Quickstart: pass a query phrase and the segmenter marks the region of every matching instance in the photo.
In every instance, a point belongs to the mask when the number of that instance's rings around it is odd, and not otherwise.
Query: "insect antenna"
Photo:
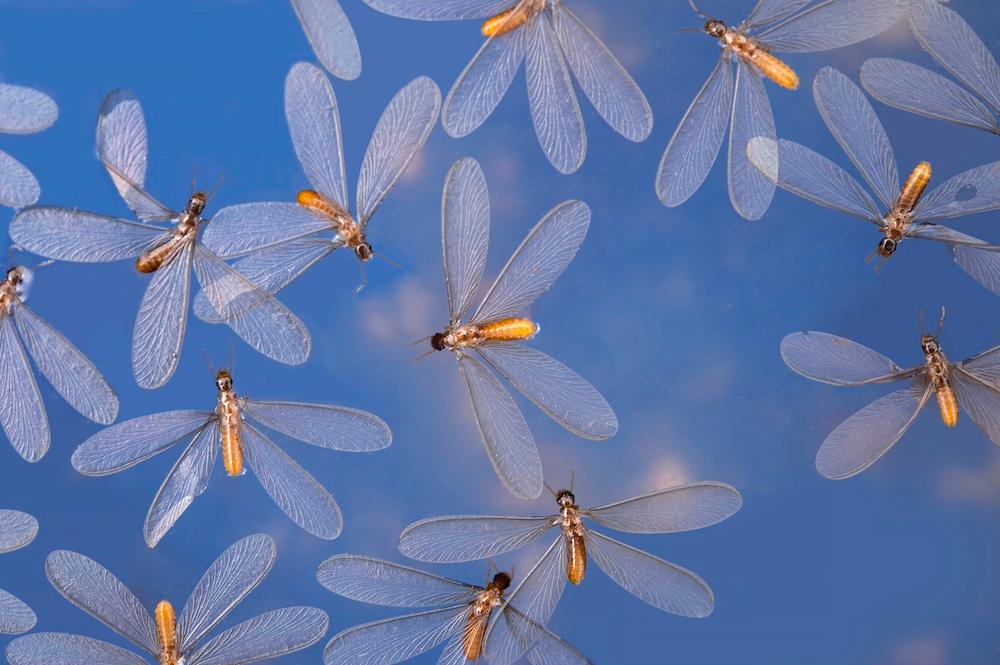
[[[548,492],[555,498],[559,497],[558,496],[558,493],[549,486],[548,483],[543,480],[543,485]]]
[[[380,252],[373,255],[379,258],[384,261],[391,266],[398,270],[403,270],[402,265],[398,262],[390,258]]]
[[[688,3],[695,12],[702,17],[709,20],[713,20],[714,18],[713,16],[708,14],[703,11],[695,4],[694,0],[688,0]]]
[[[198,167],[196,163],[192,170],[192,175],[190,187],[189,196],[194,194],[196,190],[197,184],[197,179]]]
[[[216,181],[211,189],[206,195],[206,201],[211,200],[215,196],[222,184],[224,180],[224,171],[222,171],[217,178]]]
[[[941,307],[941,312],[937,329],[935,335],[935,339],[939,338],[942,332],[946,311],[944,306]]]
[[[430,335],[425,337],[424,337],[409,343],[408,347],[412,347],[426,342],[430,340],[434,335]]]
[[[919,312],[918,325],[921,338],[924,336],[924,329],[925,309],[922,307]]]
[[[217,375],[217,371],[212,362],[207,351],[203,347],[202,352],[203,359],[214,381]]]
[[[412,362],[413,366],[417,364],[425,358],[430,355],[437,350],[432,348],[431,349],[421,354],[415,358]]]
[[[357,293],[361,293],[365,289],[367,282],[367,276],[365,268],[363,263],[359,262],[361,277],[360,282],[358,286],[355,291]]]
[[[573,494],[575,483],[575,469],[571,469],[571,479],[569,491]]]

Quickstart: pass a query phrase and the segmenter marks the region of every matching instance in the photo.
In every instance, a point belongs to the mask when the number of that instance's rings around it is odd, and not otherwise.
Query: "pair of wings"
[[[353,29],[338,0],[291,0],[292,6],[312,48],[318,60],[332,75],[344,80],[355,80],[360,76],[362,67],[360,49]]]
[[[22,86],[0,83],[0,133],[17,134],[28,134],[43,131],[52,125],[58,117],[58,109],[54,101],[47,95],[37,90]],[[40,195],[40,187],[37,180],[28,168],[4,151],[0,151],[0,205],[16,208],[21,208],[35,203]]]
[[[618,133],[630,140],[640,142],[649,137],[653,122],[651,109],[642,91],[604,44],[570,11],[565,2],[556,2],[522,26],[501,35],[489,38],[459,77],[446,98],[443,113],[443,125],[449,135],[460,138],[474,131],[492,114],[509,87],[521,64],[525,63],[530,108],[537,137],[548,160],[561,173],[573,173],[582,165],[586,152],[586,131],[570,75],[571,71],[587,97],[604,120]],[[364,0],[374,9],[393,16],[422,20],[457,20],[489,18],[513,7],[529,5],[532,0]]]
[[[124,421],[95,434],[77,448],[72,457],[72,464],[78,472],[92,476],[109,475],[132,467],[164,451],[184,439],[191,439],[164,481],[151,505],[144,524],[144,536],[149,547],[154,547],[195,499],[207,488],[221,444],[218,416],[213,411],[171,411]],[[266,436],[246,420],[241,420],[240,433],[244,460],[280,509],[300,527],[318,537],[331,540],[340,535],[343,519],[336,501],[325,488]],[[268,428],[300,441],[323,448],[352,452],[368,452],[383,449],[391,444],[391,431],[382,420],[369,413],[339,406],[283,402],[268,402],[245,399],[241,403],[242,413]]]
[[[317,262],[342,245],[340,239],[324,235],[332,229],[329,221],[294,203],[270,202],[235,205],[221,209],[204,233],[204,245],[223,258],[243,257],[234,264],[236,270],[269,293],[276,293],[296,279]],[[358,223],[363,230],[433,130],[440,109],[440,93],[431,79],[419,76],[399,91],[388,104],[377,124],[366,151],[359,176],[356,194]],[[346,211],[351,210],[347,189],[338,105],[330,80],[316,67],[307,63],[297,63],[290,70],[285,83],[285,112],[296,155],[312,187]],[[195,301],[196,315],[212,322],[214,314],[200,296]]]
[[[201,642],[266,576],[275,560],[276,552],[274,541],[266,534],[255,534],[232,544],[207,570],[192,592],[177,620],[177,647],[188,665],[242,665],[297,651],[316,643],[327,631],[328,619],[323,611],[309,607],[289,607],[264,613],[225,630],[206,642]],[[158,663],[159,648],[155,623],[149,612],[129,589],[110,572],[88,557],[69,551],[54,551],[46,558],[46,574],[52,586],[70,602],[133,643]],[[145,659],[115,645],[82,636],[62,633],[37,633],[16,639],[7,648],[7,658],[12,665],[69,665],[73,663],[100,663],[104,665],[145,665]]]
[[[212,307],[238,335],[258,352],[286,364],[301,364],[308,357],[312,343],[305,325],[279,302],[232,269],[190,235],[153,275],[140,305],[133,334],[132,351],[133,371],[140,386],[154,389],[165,384],[177,368],[186,326],[192,267]],[[148,154],[145,119],[139,102],[129,90],[114,90],[105,99],[100,109],[97,132],[98,153],[123,199],[142,222],[135,222],[73,209],[53,207],[33,207],[20,212],[10,224],[11,238],[26,250],[52,259],[79,262],[104,262],[131,259],[171,237],[169,229],[149,222],[177,221],[178,214],[157,201],[143,190]]]
[[[923,67],[897,59],[875,58],[867,60],[861,67],[861,81],[868,93],[885,104],[905,111],[956,124],[1000,134],[997,118],[1000,113],[1000,67],[984,43],[961,17],[935,0],[912,0],[909,15],[911,28],[924,49],[962,85]]]
[[[34,517],[24,512],[7,509],[0,509],[0,554],[14,551],[25,547],[34,540],[38,532],[38,522]],[[36,615],[23,601],[0,588],[0,634],[19,634],[29,630],[36,624]]]
[[[442,241],[444,270],[452,326],[463,323],[479,324],[514,316],[524,311],[536,298],[546,291],[574,257],[587,232],[590,219],[590,209],[580,201],[566,201],[550,211],[535,225],[499,274],[486,296],[467,322],[463,321],[479,288],[485,266],[489,237],[490,218],[489,195],[482,169],[473,158],[457,161],[447,176],[442,199]],[[541,461],[531,433],[512,397],[487,366],[495,370],[551,418],[576,435],[593,440],[604,440],[617,433],[618,421],[612,409],[596,389],[570,369],[545,354],[516,343],[481,344],[474,351],[457,353],[462,374],[468,387],[480,433],[496,473],[510,491],[521,498],[539,497],[543,485]]]
[[[846,419],[824,441],[817,455],[816,464],[818,471],[827,478],[842,479],[856,475],[870,466],[889,450],[905,433],[934,392],[934,386],[929,380],[924,366],[904,370],[882,354],[850,340],[821,332],[807,332],[790,334],[781,342],[781,354],[787,365],[796,372],[810,379],[838,386],[853,386],[910,380],[910,385],[878,399]],[[1000,445],[1000,348],[995,347],[980,354],[949,366],[949,381],[959,405],[996,445]]]
[[[96,367],[58,331],[18,300],[11,314],[0,314],[0,396],[0,426],[19,455],[28,462],[36,462],[46,454],[50,443],[50,429],[43,401],[26,353],[25,347],[40,371],[59,394],[77,411],[94,422],[107,425],[117,418],[119,407],[117,396]]]
[[[759,173],[746,157],[747,143],[756,136],[775,141],[776,135],[772,111],[762,77],[755,67],[737,57],[735,76],[728,50],[723,50],[722,58],[683,116],[663,155],[656,178],[656,189],[662,204],[671,207],[681,205],[701,187],[716,160],[728,127],[729,131],[728,162],[728,187],[733,208],[743,217],[750,220],[760,219],[767,210],[774,195],[774,182]],[[749,17],[738,29],[751,32],[771,52],[815,52],[846,46],[868,39],[886,30],[903,15],[909,0],[760,0]]]
[[[517,549],[558,527],[559,516],[528,517],[450,516],[422,520],[407,527],[400,536],[399,549],[402,554],[417,560],[435,563],[461,562],[489,558]],[[707,527],[722,521],[738,511],[742,504],[741,495],[730,486],[715,482],[700,482],[675,487],[599,507],[580,511],[585,517],[606,527],[629,533],[675,533]],[[588,529],[585,533],[587,555],[618,584],[642,600],[664,611],[688,617],[702,617],[710,614],[714,606],[714,598],[707,584],[694,573]],[[566,581],[566,540],[560,533],[514,591],[508,595],[506,601],[540,627],[546,625],[558,602]],[[503,626],[494,621],[487,635],[486,648],[492,662],[512,663],[521,655],[515,649],[526,642],[522,639],[510,639]]]
[[[411,608],[434,608],[412,614],[376,621],[348,629],[333,637],[324,649],[324,662],[328,665],[393,665],[418,656],[446,642],[445,647],[438,661],[438,665],[463,665],[468,662],[463,649],[471,604],[482,588],[430,574],[416,569],[364,556],[338,555],[323,561],[317,572],[318,581],[331,592],[357,601],[384,606]],[[513,634],[532,638],[534,645],[526,657],[534,665],[589,665],[590,661],[574,648],[511,606],[506,606],[499,614],[499,620],[505,623]],[[496,662],[488,651],[483,654],[489,663]],[[525,643],[525,650],[533,645]]]

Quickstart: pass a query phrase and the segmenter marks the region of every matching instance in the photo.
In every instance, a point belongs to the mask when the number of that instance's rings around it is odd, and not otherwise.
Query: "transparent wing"
[[[371,7],[383,13],[402,18],[431,21],[442,20],[460,20],[492,17],[513,6],[512,0],[363,0]]]
[[[638,142],[645,140],[652,130],[653,118],[651,109],[646,98],[637,84],[597,37],[564,5],[555,5],[552,14],[553,25],[564,55],[580,86],[597,111],[614,130],[630,140]]]
[[[605,440],[615,435],[618,429],[617,417],[605,399],[591,384],[561,363],[541,352],[519,344],[490,344],[479,346],[477,350],[488,364],[547,415],[572,433],[591,440]]]
[[[698,482],[669,488],[644,495],[586,510],[584,514],[600,524],[619,531],[634,533],[674,533],[704,528],[721,522],[737,512],[742,507],[742,498],[739,492],[730,486],[720,482]]]
[[[858,43],[882,33],[894,24],[904,15],[910,0],[819,0],[804,11],[759,33],[757,37],[771,50],[789,52],[819,52]]]
[[[275,246],[318,233],[332,230],[331,223],[295,203],[273,202],[240,204],[223,208],[212,219],[203,234],[202,241],[206,248],[222,258],[228,259]]]
[[[0,553],[8,553],[23,548],[33,541],[38,532],[38,521],[32,516],[21,511],[6,509],[0,509]]]
[[[541,493],[543,481],[541,460],[532,435],[525,422],[523,415],[508,391],[502,386],[494,375],[475,358],[463,354],[459,356],[459,366],[469,392],[477,425],[488,456],[496,474],[506,488],[516,496],[527,499],[537,498]]]
[[[123,583],[98,563],[81,554],[59,549],[49,554],[45,563],[46,575],[53,587],[70,602],[154,657],[159,653],[154,621],[142,604]]]
[[[134,259],[151,246],[162,240],[166,233],[163,228],[110,217],[75,209],[39,206],[20,211],[10,223],[11,240],[27,251],[55,260],[90,263]]]
[[[361,56],[359,46],[353,29],[346,15],[337,0],[291,0],[300,23],[317,58],[329,72],[340,79],[353,80],[361,74]]]
[[[246,463],[257,476],[263,487],[283,512],[304,530],[320,538],[331,540],[336,538],[342,529],[343,521],[339,507],[328,491],[273,443],[250,425],[244,423],[241,432],[243,440],[243,451]]]
[[[248,399],[242,404],[245,415],[276,431],[303,442],[329,449],[351,452],[369,452],[384,449],[391,444],[392,434],[386,423],[373,414],[354,409],[332,405],[284,402],[260,401]]]
[[[6,656],[10,665],[78,665],[82,663],[91,663],[105,665],[148,665],[143,658],[112,644],[83,636],[63,633],[44,632],[29,635],[13,640],[6,649]]]
[[[588,230],[591,213],[589,207],[581,201],[569,200],[558,205],[547,213],[531,230],[513,254],[500,273],[472,318],[477,322],[493,321],[520,313],[533,303],[535,299],[547,290],[573,259]]]
[[[959,405],[990,439],[995,445],[1000,445],[1000,393],[995,385],[990,385],[977,376],[965,371],[960,365],[953,365],[949,374],[950,383],[953,388]]]
[[[254,534],[238,541],[225,550],[206,571],[190,595],[177,621],[177,644],[180,653],[190,653],[194,646],[260,583],[270,570],[276,558],[275,542],[267,534]]]
[[[729,144],[728,165],[728,183],[730,198],[735,210],[747,220],[756,220],[762,217],[769,207],[774,194],[775,182],[755,168],[747,156],[748,142],[758,137],[768,140],[775,140],[775,131],[772,110],[760,75],[740,59],[738,63],[732,110],[732,122]]]
[[[504,34],[489,38],[462,72],[449,92],[443,106],[442,123],[446,133],[455,138],[464,137],[479,127],[493,112],[506,92],[525,57],[525,29],[516,29]]]
[[[36,178],[27,167],[4,151],[0,151],[0,205],[19,209],[34,204],[38,199],[41,193],[40,186]]]
[[[392,190],[416,154],[423,145],[437,121],[441,104],[440,93],[435,83],[429,77],[421,76],[410,82],[393,97],[380,118],[371,138],[362,163],[357,188],[357,211],[359,224],[364,227],[385,198]]]
[[[304,649],[319,641],[326,633],[329,623],[326,613],[316,608],[299,606],[282,608],[261,614],[224,631],[204,644],[186,661],[191,665],[241,665],[275,658]]]
[[[32,629],[37,621],[36,615],[27,604],[5,590],[0,589],[0,634],[20,634]]]
[[[353,627],[334,636],[324,649],[323,660],[326,665],[392,665],[411,659],[432,649],[456,634],[460,634],[468,615],[467,605],[462,605],[381,620]]]
[[[989,50],[968,24],[954,11],[933,0],[913,0],[910,10],[910,23],[915,35],[925,49],[946,69],[969,89],[978,95],[990,105],[996,113],[1000,113],[1000,67]]]
[[[490,218],[489,195],[484,175],[477,161],[469,157],[454,163],[446,178],[442,198],[442,241],[445,281],[448,293],[450,317],[453,324],[461,320],[469,307],[482,279],[488,249]]]
[[[972,237],[942,226],[930,224],[916,225],[911,231],[915,232],[907,237],[933,240],[946,244],[951,252],[955,261],[961,268],[981,285],[995,294],[1000,295],[1000,247],[994,246]]]
[[[973,376],[973,378],[990,385],[1000,386],[1000,346],[997,346],[980,353],[957,364],[964,372]]]
[[[762,137],[756,137],[748,143],[747,150],[749,160],[765,177],[776,182],[779,187],[809,201],[880,226],[882,217],[877,204],[853,177],[830,160],[802,145],[783,139],[776,142]]]
[[[58,107],[51,97],[35,89],[23,86],[0,83],[0,133],[17,134],[29,134],[45,130],[55,122],[58,116]]]
[[[472,603],[480,588],[407,567],[369,557],[344,554],[331,557],[321,563],[317,572],[317,579],[327,590],[350,599],[371,604],[395,607],[421,607],[465,604]]]
[[[905,237],[939,242],[953,247],[958,246],[985,250],[976,254],[986,255],[1000,250],[1000,246],[992,245],[984,241],[941,225],[930,223],[913,223],[906,228],[904,233]]]
[[[204,294],[212,308],[237,335],[258,352],[276,361],[292,365],[301,364],[308,358],[311,348],[311,338],[304,324],[280,302],[200,245],[195,244],[194,269]]]
[[[873,58],[864,62],[861,69],[861,82],[867,92],[883,103],[908,112],[991,132],[1000,133],[995,115],[976,97],[949,79],[923,67],[899,60],[887,58]]]
[[[176,248],[163,264],[154,272],[141,301],[133,332],[132,347],[132,367],[138,386],[153,390],[165,384],[177,368],[183,343],[190,297],[191,273],[196,240],[192,237]]]
[[[124,421],[106,428],[90,437],[76,448],[72,456],[72,465],[79,473],[90,476],[102,476],[122,471],[142,462],[159,453],[204,427],[214,416],[213,412],[192,410],[163,412]]]
[[[0,318],[0,396],[0,423],[8,440],[21,457],[30,462],[35,462],[41,459],[48,450],[50,441],[50,429],[39,390],[21,343],[18,339],[10,316],[3,314]]]
[[[922,197],[913,213],[914,219],[923,222],[952,218],[1000,209],[1000,162],[994,162],[971,169],[953,177]]]
[[[504,619],[510,632],[520,638],[523,644],[532,636],[538,636],[527,655],[527,660],[533,665],[594,665],[589,659],[576,649],[545,628],[539,626],[512,607],[507,606]]]
[[[321,70],[310,63],[300,62],[292,66],[285,80],[285,115],[296,154],[309,181],[313,187],[348,211],[351,207],[348,199],[338,102],[329,80]]]
[[[22,304],[15,309],[15,320],[19,332],[29,352],[41,372],[63,398],[81,414],[100,424],[111,424],[116,419],[120,404],[114,392],[95,366],[60,333],[39,317],[26,306]]]
[[[565,61],[559,47],[556,35],[547,13],[542,13],[529,20],[523,28],[527,44],[526,59],[526,75],[530,108],[536,135],[543,150],[550,163],[562,174],[572,173],[579,169],[585,157],[587,139],[583,120]]]
[[[515,550],[531,542],[557,524],[557,517],[532,517],[528,518],[487,516],[447,516],[421,520],[406,527],[400,536],[398,546],[400,553],[412,559],[433,563],[455,563],[485,559]]]
[[[758,0],[747,19],[741,24],[740,28],[746,30],[760,29],[791,17],[796,12],[813,0]]]
[[[716,159],[731,118],[734,83],[731,64],[724,55],[702,88],[692,102],[674,133],[663,155],[657,172],[656,189],[659,198],[665,206],[674,207],[686,202],[702,185]]]
[[[893,151],[885,130],[863,92],[846,76],[832,67],[826,67],[819,72],[814,80],[813,92],[816,105],[828,128],[859,172],[878,197],[886,210],[892,208],[900,192],[899,175]]]
[[[148,547],[154,548],[198,496],[204,492],[208,485],[218,452],[221,447],[220,434],[217,420],[213,420],[197,434],[168,473],[151,504],[144,522],[144,537]]]
[[[831,479],[844,479],[853,476],[869,467],[890,449],[904,434],[921,410],[932,392],[931,385],[924,376],[918,376],[910,387],[889,394],[873,402],[851,416],[837,427],[825,440],[817,454],[816,463],[817,470],[824,476]]]
[[[711,589],[700,577],[688,570],[596,532],[588,530],[586,534],[587,551],[593,561],[621,587],[641,600],[665,612],[691,618],[702,618],[712,613],[715,602]]]
[[[903,370],[887,357],[863,345],[845,338],[822,332],[809,331],[789,334],[781,341],[780,350],[782,358],[793,371],[809,379],[838,386],[853,386],[877,383],[886,383],[903,379],[913,375],[916,370]]]

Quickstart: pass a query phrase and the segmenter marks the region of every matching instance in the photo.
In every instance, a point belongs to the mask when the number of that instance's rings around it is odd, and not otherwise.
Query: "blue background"
[[[281,605],[313,604],[330,613],[332,633],[394,612],[337,598],[315,582],[314,569],[326,556],[349,551],[404,561],[394,548],[400,529],[415,519],[450,513],[539,514],[553,511],[551,497],[523,503],[504,492],[486,460],[454,360],[440,353],[415,365],[409,342],[442,328],[448,315],[440,262],[440,192],[446,170],[461,155],[480,159],[490,188],[493,216],[489,279],[542,214],[565,198],[583,198],[594,210],[590,233],[574,263],[530,312],[543,326],[534,344],[588,377],[616,409],[622,427],[616,438],[602,444],[576,439],[518,397],[538,442],[550,485],[565,485],[573,468],[580,502],[592,506],[688,480],[723,480],[742,490],[746,505],[734,518],[705,531],[669,536],[624,536],[623,540],[701,573],[717,595],[717,611],[704,621],[661,614],[619,589],[595,569],[581,588],[567,589],[552,628],[599,663],[675,662],[696,664],[995,663],[1000,656],[1000,451],[965,417],[949,431],[930,408],[892,452],[862,476],[843,482],[824,481],[813,468],[816,449],[833,426],[887,389],[881,387],[847,390],[810,382],[788,371],[777,354],[780,338],[796,329],[824,330],[859,340],[906,366],[919,363],[917,312],[949,306],[942,345],[955,361],[994,345],[1000,340],[1000,301],[965,275],[936,243],[907,243],[878,274],[864,261],[879,239],[871,228],[780,192],[763,221],[743,222],[729,205],[721,161],[700,191],[681,209],[664,209],[654,195],[654,175],[666,141],[715,62],[718,47],[703,35],[675,32],[701,23],[683,2],[573,0],[570,5],[624,63],[648,96],[657,120],[650,140],[634,145],[613,133],[582,98],[590,145],[585,166],[573,176],[560,176],[545,162],[532,131],[522,73],[485,127],[457,142],[438,129],[369,228],[374,247],[404,266],[370,263],[368,289],[356,296],[357,261],[338,252],[282,294],[313,332],[313,355],[303,367],[284,367],[258,356],[223,328],[191,320],[179,370],[165,389],[143,392],[132,380],[128,340],[146,279],[127,264],[57,265],[38,273],[30,304],[92,358],[120,394],[122,419],[178,408],[212,408],[215,390],[201,351],[220,366],[234,343],[236,388],[254,397],[345,404],[379,413],[394,429],[393,447],[370,455],[342,454],[277,439],[335,495],[345,514],[345,532],[333,543],[307,536],[282,515],[250,474],[234,481],[221,472],[154,552],[146,549],[140,528],[149,503],[180,448],[111,478],[84,479],[68,464],[73,447],[98,430],[41,384],[53,431],[52,451],[38,464],[25,464],[8,445],[0,445],[0,503],[39,517],[42,532],[32,546],[2,558],[0,585],[28,601],[39,615],[38,630],[66,630],[120,643],[120,639],[59,597],[44,579],[42,560],[51,549],[69,548],[91,555],[115,573],[151,608],[163,596],[180,606],[206,566],[231,542],[264,530],[278,540],[279,564],[226,624]],[[3,80],[38,87],[57,99],[61,119],[43,135],[0,138],[0,145],[32,168],[44,188],[41,201],[121,215],[128,213],[93,153],[94,120],[101,97],[113,87],[131,87],[144,104],[150,135],[149,189],[170,205],[183,205],[195,164],[206,188],[224,170],[226,179],[207,212],[242,201],[289,200],[306,184],[290,144],[283,113],[283,79],[293,62],[314,59],[288,2],[277,1],[6,0],[0,3],[0,74]],[[341,109],[350,191],[374,124],[392,94],[417,75],[428,74],[446,91],[481,43],[477,23],[414,23],[377,14],[359,0],[342,0],[361,43],[364,70],[358,82],[333,81]],[[828,53],[788,57],[804,83],[796,94],[768,86],[780,135],[803,143],[850,167],[814,110],[810,81],[821,66],[835,65],[854,79],[867,56],[891,55],[931,65],[902,22],[874,41]],[[1000,138],[896,112],[876,103],[905,172],[920,160],[932,161],[937,181],[997,158]],[[997,53],[1000,5],[980,0],[953,0],[954,7]],[[956,221],[962,231],[1000,243],[994,214]],[[707,7],[734,23],[749,11],[750,0],[718,0]],[[479,583],[486,567],[470,564],[432,570]],[[524,571],[535,551],[529,548],[497,562]],[[318,663],[323,642],[282,662]]]

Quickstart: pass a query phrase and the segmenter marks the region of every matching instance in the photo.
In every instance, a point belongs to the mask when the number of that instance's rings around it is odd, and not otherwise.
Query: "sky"
[[[1000,452],[966,416],[950,431],[929,408],[890,453],[862,475],[847,481],[827,481],[814,470],[814,455],[829,430],[889,388],[837,388],[798,377],[780,361],[778,342],[791,331],[821,330],[860,341],[908,367],[920,362],[918,313],[947,305],[943,350],[955,361],[1000,343],[1000,300],[972,280],[934,243],[906,243],[878,273],[865,260],[880,238],[870,227],[779,191],[763,220],[745,222],[730,208],[721,161],[692,200],[675,210],[661,207],[653,188],[657,164],[674,128],[716,62],[717,46],[704,35],[676,32],[702,23],[683,2],[567,0],[629,70],[649,99],[656,118],[651,138],[637,145],[613,133],[582,98],[590,151],[580,171],[563,177],[548,165],[533,134],[522,72],[490,120],[468,138],[453,140],[439,126],[368,228],[370,242],[402,268],[375,260],[359,296],[357,260],[338,251],[281,295],[312,331],[313,354],[304,366],[284,367],[257,354],[224,328],[191,319],[179,369],[164,389],[144,392],[133,382],[129,350],[132,326],[147,278],[126,264],[56,264],[37,273],[29,304],[93,360],[119,394],[122,420],[169,409],[212,409],[216,390],[204,357],[221,366],[234,348],[236,390],[256,398],[340,404],[371,411],[386,420],[395,432],[391,449],[366,455],[320,450],[275,436],[276,441],[330,490],[344,511],[345,529],[335,542],[311,537],[284,518],[252,476],[227,479],[219,466],[211,484],[153,552],[142,541],[142,518],[180,447],[113,477],[84,478],[68,463],[74,447],[99,430],[39,381],[54,434],[51,451],[31,466],[0,444],[0,505],[36,515],[41,533],[31,546],[0,558],[0,585],[28,602],[39,616],[38,630],[70,631],[121,644],[122,640],[62,599],[44,579],[43,557],[54,549],[73,549],[96,559],[123,580],[151,610],[162,597],[179,606],[210,562],[236,539],[262,530],[277,539],[279,560],[268,578],[227,620],[225,626],[284,605],[317,605],[331,616],[331,633],[397,612],[335,597],[315,581],[316,566],[330,554],[357,553],[408,563],[394,548],[399,532],[413,520],[444,514],[550,514],[552,497],[523,502],[504,491],[486,460],[455,361],[443,353],[412,363],[422,349],[408,346],[448,323],[440,244],[440,196],[445,174],[456,159],[473,155],[483,166],[491,196],[490,280],[537,219],[562,200],[579,197],[593,209],[589,233],[573,263],[530,310],[543,329],[532,343],[590,380],[616,409],[621,430],[606,443],[578,439],[517,396],[537,440],[549,485],[564,486],[574,470],[579,503],[597,505],[693,480],[721,480],[741,490],[745,507],[732,518],[707,530],[675,535],[620,536],[622,540],[699,573],[716,593],[716,610],[706,620],[680,619],[644,605],[594,569],[583,585],[566,591],[550,627],[597,663],[979,665],[1000,659]],[[132,88],[144,106],[150,138],[149,191],[177,208],[187,199],[194,167],[204,187],[225,176],[206,213],[240,202],[290,200],[307,184],[292,149],[283,114],[283,80],[292,63],[315,59],[288,3],[278,0],[0,0],[0,80],[40,88],[59,103],[60,120],[42,135],[0,137],[0,146],[30,167],[42,185],[41,203],[128,215],[93,150],[98,103],[114,87]],[[377,117],[395,92],[418,75],[431,76],[445,93],[482,42],[476,22],[426,23],[385,17],[358,0],[341,0],[362,45],[363,73],[356,82],[333,81],[340,106],[350,192]],[[902,23],[872,41],[836,51],[787,57],[804,83],[796,93],[768,86],[779,136],[805,144],[853,171],[814,109],[810,83],[820,67],[835,66],[857,82],[860,63],[872,56],[898,57],[936,68]],[[875,102],[903,171],[926,159],[941,180],[997,158],[1000,138],[895,111]],[[951,1],[997,54],[1000,6],[979,0]],[[962,232],[1000,243],[995,213],[957,220]],[[704,6],[733,23],[749,12],[750,0],[717,0]],[[437,573],[481,584],[485,564],[426,567]],[[497,558],[498,566],[525,570],[535,549]],[[319,663],[324,641],[281,662]],[[412,662],[436,663],[437,651]]]

